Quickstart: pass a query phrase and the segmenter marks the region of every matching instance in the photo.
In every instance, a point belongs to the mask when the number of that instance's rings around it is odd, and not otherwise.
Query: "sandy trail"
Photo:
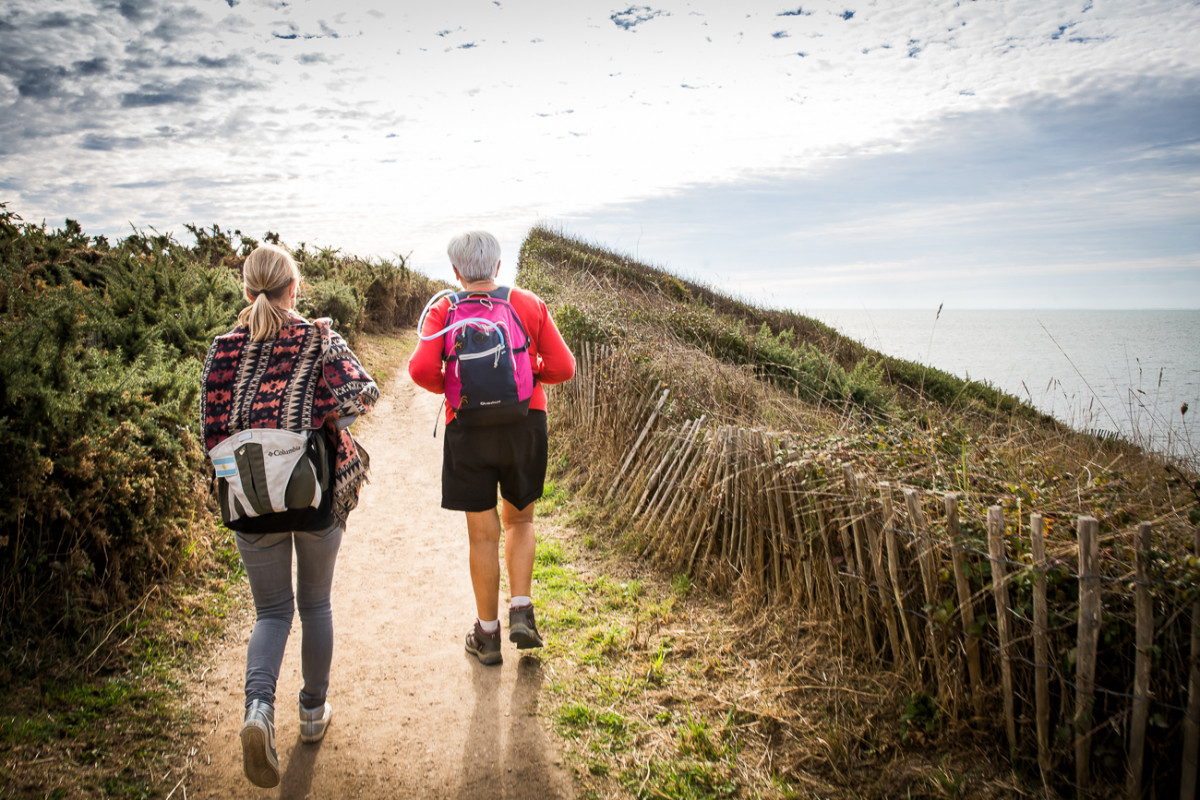
[[[441,426],[437,439],[431,437],[440,399],[401,379],[395,380],[372,414],[354,427],[371,457],[372,473],[343,539],[333,590],[335,646],[329,699],[335,711],[324,741],[312,746],[299,742],[295,699],[300,687],[300,619],[294,622],[277,690],[276,735],[282,778],[280,786],[267,791],[253,786],[243,776],[239,740],[245,648],[254,614],[234,620],[229,638],[196,686],[200,723],[207,734],[197,747],[186,789],[187,798],[275,797],[284,798],[556,798],[573,796],[571,779],[562,766],[553,741],[535,715],[544,673],[537,657],[522,657],[505,638],[503,665],[486,668],[464,652],[462,641],[475,611],[467,568],[467,537],[462,514],[440,510]]]

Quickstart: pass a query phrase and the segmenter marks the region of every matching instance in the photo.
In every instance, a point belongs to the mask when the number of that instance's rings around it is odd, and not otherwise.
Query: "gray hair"
[[[500,244],[496,237],[486,231],[469,231],[453,238],[447,246],[447,253],[452,264],[458,271],[461,277],[468,281],[478,281],[491,279],[495,276],[501,253]]]

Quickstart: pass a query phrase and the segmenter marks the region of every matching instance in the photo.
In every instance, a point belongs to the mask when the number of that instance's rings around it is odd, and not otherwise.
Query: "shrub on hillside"
[[[962,379],[941,370],[877,353],[817,320],[786,310],[761,308],[671,274],[542,227],[534,227],[521,247],[520,266],[523,285],[532,285],[551,304],[563,274],[587,275],[593,288],[603,286],[605,293],[654,296],[662,315],[670,317],[670,328],[681,340],[704,348],[709,354],[730,364],[753,365],[778,385],[810,399],[859,406],[873,416],[896,411],[898,406],[920,406],[929,401],[960,410],[977,407],[1009,413],[1033,423],[1060,428],[1053,418],[987,384]],[[786,347],[797,351],[789,356]],[[591,299],[591,306],[603,300]]]
[[[226,326],[241,297],[233,274],[200,266],[170,237],[136,234],[112,247],[104,238],[88,238],[73,221],[57,232],[22,223],[11,211],[0,212],[0,281],[5,288],[0,310],[0,446],[9,456],[0,480],[0,494],[8,499],[0,514],[0,569],[4,569],[0,609],[7,631],[17,622],[31,632],[46,624],[76,621],[87,613],[122,604],[179,564],[187,523],[204,508],[201,455],[193,430],[199,379],[199,353],[211,336]]]
[[[258,241],[234,232],[188,226],[197,243],[188,247],[165,235],[136,233],[117,243],[87,235],[70,219],[61,231],[28,224],[0,204],[0,447],[7,456],[0,487],[0,631],[33,637],[51,627],[66,632],[80,629],[90,616],[122,607],[177,570],[190,551],[189,529],[194,520],[208,519],[208,468],[198,443],[197,403],[202,359],[213,337],[228,330],[244,304],[239,267]],[[365,324],[377,330],[412,322],[426,298],[439,288],[433,281],[386,262],[374,264],[303,249],[296,251],[303,275],[311,277],[302,314],[333,317],[340,332],[351,338]]]
[[[312,251],[302,248],[294,252],[305,283],[299,310],[309,317],[332,317],[335,329],[352,339],[358,331],[380,332],[415,323],[421,310],[432,295],[448,285],[410,270],[402,261],[397,264],[386,261],[371,262],[326,249]]]

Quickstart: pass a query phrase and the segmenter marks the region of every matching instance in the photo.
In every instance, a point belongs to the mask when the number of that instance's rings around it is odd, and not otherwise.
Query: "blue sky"
[[[429,274],[446,275],[444,243],[464,228],[491,228],[505,245],[506,278],[527,228],[543,223],[762,303],[793,308],[1200,308],[1200,11],[1196,0],[910,0],[806,3],[700,0],[642,6],[593,2],[454,0],[432,3],[127,0],[5,0],[0,7],[0,200],[29,221],[79,219],[89,232],[120,236],[135,226],[187,236],[185,223],[212,224],[373,256],[404,255]]]

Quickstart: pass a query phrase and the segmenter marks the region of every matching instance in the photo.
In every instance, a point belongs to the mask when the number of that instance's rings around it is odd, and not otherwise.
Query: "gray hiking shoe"
[[[483,632],[477,620],[466,636],[465,643],[466,651],[477,657],[480,662],[486,665],[493,665],[501,663],[502,659],[501,648],[500,631],[490,634]]]
[[[262,700],[253,700],[246,711],[240,734],[243,754],[243,766],[246,777],[254,784],[262,788],[272,788],[279,784],[280,774],[275,745],[275,734],[273,720],[273,707]]]
[[[325,702],[322,706],[312,709],[306,709],[302,703],[298,703],[300,727],[300,738],[302,742],[311,743],[320,741],[324,736],[331,718],[332,708],[330,702]]]
[[[514,609],[510,609],[509,616],[509,639],[516,644],[518,649],[524,649],[539,648],[543,646],[543,641],[536,627],[533,605]]]

